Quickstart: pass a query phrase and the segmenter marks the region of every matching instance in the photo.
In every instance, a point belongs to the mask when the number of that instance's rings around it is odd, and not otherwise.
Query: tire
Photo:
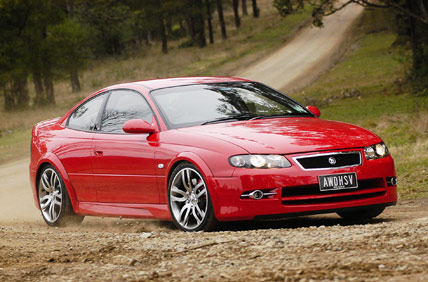
[[[370,208],[352,211],[344,212],[337,212],[338,215],[344,219],[349,220],[368,220],[376,217],[382,213],[384,211],[385,207],[373,207],[375,208]]]
[[[39,205],[42,216],[46,223],[50,226],[62,226],[79,224],[83,221],[84,217],[75,214],[72,207],[65,184],[57,170],[51,165],[46,165],[41,172],[38,181],[38,193]]]
[[[180,229],[187,232],[202,231],[211,231],[216,227],[217,223],[214,213],[211,198],[205,181],[202,175],[194,165],[186,162],[178,165],[173,171],[168,181],[168,202],[171,216],[175,225]]]

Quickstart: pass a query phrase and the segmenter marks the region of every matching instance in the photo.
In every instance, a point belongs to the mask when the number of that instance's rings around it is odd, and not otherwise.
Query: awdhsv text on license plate
[[[318,177],[319,181],[319,186],[321,191],[348,189],[357,188],[358,184],[357,180],[356,173],[344,173],[342,174],[323,175]]]

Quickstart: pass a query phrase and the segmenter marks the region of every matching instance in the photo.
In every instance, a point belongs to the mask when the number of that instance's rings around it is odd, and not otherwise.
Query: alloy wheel
[[[46,168],[43,172],[40,178],[39,185],[39,202],[41,211],[43,216],[47,222],[54,223],[56,222],[61,214],[62,209],[63,195],[63,189],[61,181],[56,171],[51,168]]]
[[[203,178],[198,171],[190,167],[185,167],[178,171],[174,176],[169,191],[169,197],[171,210],[175,220],[182,228],[189,231],[196,230],[203,225],[208,213],[209,201],[207,189],[205,182]]]

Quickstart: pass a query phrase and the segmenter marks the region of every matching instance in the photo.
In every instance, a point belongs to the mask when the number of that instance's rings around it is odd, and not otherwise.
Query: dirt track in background
[[[378,219],[360,223],[346,223],[334,215],[314,216],[270,222],[249,222],[224,224],[221,232],[187,234],[176,230],[171,224],[157,221],[148,221],[87,218],[80,227],[56,228],[47,227],[34,205],[28,179],[28,159],[0,166],[0,281],[116,280],[120,281],[151,280],[201,280],[274,281],[346,280],[353,281],[428,281],[428,207],[427,199],[400,202],[398,206],[389,208]],[[304,29],[285,47],[264,61],[252,67],[242,76],[258,80],[281,89],[307,82],[307,74],[316,75],[337,53],[344,36],[360,13],[360,8],[350,7],[326,20],[326,28],[315,32],[309,27]],[[292,45],[299,53],[308,50],[307,56],[299,56],[288,50]],[[334,23],[340,23],[342,32],[328,30]],[[289,57],[293,59],[287,63],[283,60]],[[331,49],[326,45],[333,42]]]
[[[288,93],[300,89],[314,81],[318,76],[331,67],[331,65],[339,59],[343,52],[343,44],[348,37],[351,29],[364,10],[363,6],[349,5],[339,12],[324,19],[324,28],[318,28],[310,25],[301,30],[294,38],[283,47],[259,62],[251,66],[243,72],[235,74],[236,76],[258,81],[262,82],[270,86],[284,91]]]

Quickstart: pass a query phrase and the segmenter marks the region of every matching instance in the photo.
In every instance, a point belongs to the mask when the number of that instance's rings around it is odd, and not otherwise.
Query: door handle
[[[94,152],[96,156],[102,156],[103,155],[103,151],[99,150],[95,150]]]

